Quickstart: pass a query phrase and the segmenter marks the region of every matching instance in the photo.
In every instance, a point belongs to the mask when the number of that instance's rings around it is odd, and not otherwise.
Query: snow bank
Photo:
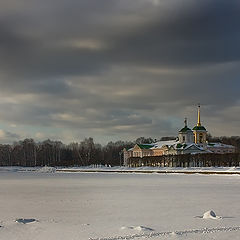
[[[100,165],[89,165],[91,166],[73,167],[50,167],[46,166],[41,168],[42,167],[0,167],[0,173],[3,172],[39,172],[44,173],[67,172],[107,172],[134,173],[171,173],[209,173],[215,174],[219,173],[224,174],[235,174],[240,175],[240,167],[189,167],[185,168],[181,167],[138,167],[134,168],[129,167],[117,166],[112,167]]]
[[[217,216],[216,216],[215,212],[212,210],[210,210],[206,212],[203,214],[203,219],[220,219],[223,217]]]
[[[15,166],[17,167],[13,166],[9,166],[11,167],[0,167],[0,172],[32,172],[37,171],[35,170],[39,168],[33,167],[23,167]]]
[[[45,166],[45,167],[40,168],[38,171],[38,172],[45,173],[55,173],[56,172],[56,168],[52,167]]]
[[[240,174],[240,167],[185,167],[147,167],[149,166],[141,167],[125,167],[121,166],[107,167],[100,165],[99,166],[95,165],[91,165],[91,166],[78,167],[74,167],[58,168],[57,171],[60,172],[80,172],[87,171],[92,172],[90,171],[102,172],[100,171],[109,172],[143,172],[147,173],[147,172],[151,173],[155,172],[176,173],[215,173],[213,174],[221,173],[232,174],[236,173]]]

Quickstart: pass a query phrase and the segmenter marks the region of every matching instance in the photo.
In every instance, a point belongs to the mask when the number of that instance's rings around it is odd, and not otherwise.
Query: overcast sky
[[[61,140],[65,143],[80,141],[86,137],[93,137],[95,141],[103,144],[109,141],[124,140],[132,140],[142,136],[157,138],[164,136],[175,136],[183,125],[184,117],[188,118],[189,126],[193,127],[197,120],[197,103],[201,103],[202,123],[213,136],[240,135],[240,18],[240,0],[133,0],[1,0],[0,5],[0,143],[7,143],[28,137],[40,141],[48,138]]]

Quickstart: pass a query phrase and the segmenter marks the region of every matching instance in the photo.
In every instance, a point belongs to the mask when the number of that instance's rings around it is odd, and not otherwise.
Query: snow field
[[[240,207],[239,203],[240,195],[240,176],[176,175],[152,174],[74,173],[30,172],[2,172],[0,174],[0,227],[0,240],[34,240],[89,239],[107,240],[128,239],[144,239],[149,238],[153,240],[158,239],[216,239],[220,240],[227,239],[235,240],[240,239]],[[218,219],[217,215],[223,217]]]

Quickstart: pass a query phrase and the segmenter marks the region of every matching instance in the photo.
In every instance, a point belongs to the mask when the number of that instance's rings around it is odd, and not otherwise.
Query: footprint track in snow
[[[161,236],[166,236],[177,235],[194,234],[208,234],[220,232],[227,232],[236,231],[240,231],[240,226],[235,226],[237,227],[227,227],[211,228],[193,229],[185,230],[181,231],[157,232],[146,233],[129,235],[112,237],[98,238],[89,238],[89,240],[110,240],[133,239],[142,238],[140,237],[149,238]]]

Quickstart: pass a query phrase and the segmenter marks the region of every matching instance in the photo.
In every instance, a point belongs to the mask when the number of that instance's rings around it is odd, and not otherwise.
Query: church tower
[[[207,131],[205,127],[201,125],[200,112],[200,105],[198,105],[198,120],[197,124],[193,129],[194,137],[194,141],[196,144],[200,144],[205,145],[207,141]]]
[[[193,143],[194,141],[194,137],[193,132],[189,127],[188,129],[187,122],[187,118],[185,118],[184,124],[185,124],[184,128],[182,128],[179,132],[179,142],[182,143]]]

